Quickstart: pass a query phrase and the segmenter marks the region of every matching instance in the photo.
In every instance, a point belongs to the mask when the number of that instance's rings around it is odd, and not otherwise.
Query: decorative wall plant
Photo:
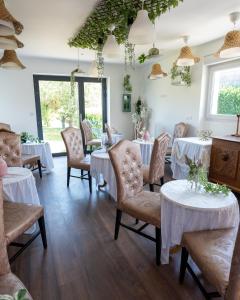
[[[174,64],[171,70],[171,75],[172,85],[185,86],[191,86],[192,81],[191,76],[191,69],[189,66],[185,67],[180,67],[175,64]]]
[[[123,82],[123,84],[124,92],[129,93],[133,92],[132,91],[132,86],[130,82],[130,75],[128,74],[126,75],[125,76]]]
[[[109,32],[110,25],[115,24],[116,27],[113,33],[115,36],[119,44],[123,44],[126,42],[129,30],[129,25],[133,23],[133,21],[136,17],[137,13],[142,7],[142,2],[138,0],[101,0],[87,19],[84,25],[80,29],[76,35],[69,40],[69,45],[75,47],[92,49],[97,50],[100,44],[103,45]],[[145,0],[144,7],[149,13],[149,18],[153,21],[162,14],[179,5],[184,0]],[[100,38],[101,43],[98,42]]]

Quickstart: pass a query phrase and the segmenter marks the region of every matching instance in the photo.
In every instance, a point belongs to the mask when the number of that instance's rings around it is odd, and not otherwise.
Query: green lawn
[[[60,133],[62,130],[62,128],[55,128],[43,127],[43,129],[44,139],[50,141],[62,141],[61,135]]]

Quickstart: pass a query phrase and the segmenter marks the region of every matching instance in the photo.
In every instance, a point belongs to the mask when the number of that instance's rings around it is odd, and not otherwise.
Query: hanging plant
[[[98,49],[96,55],[96,63],[98,74],[98,78],[102,78],[104,74],[104,59],[102,54],[102,50],[100,49]]]
[[[123,83],[124,91],[124,92],[131,93],[132,91],[132,86],[130,82],[130,75],[128,74],[126,75],[125,75]]]
[[[186,86],[190,87],[192,82],[191,75],[191,69],[189,66],[183,67],[181,67],[177,66],[174,62],[173,68],[172,66],[171,73],[172,85]]]
[[[135,52],[134,45],[130,43],[127,41],[125,44],[125,67],[127,70],[128,66],[132,68],[133,69],[135,69]]]
[[[152,58],[160,56],[159,55],[159,49],[155,47],[154,48],[154,44],[153,47],[150,49],[149,50],[147,55],[144,54],[144,53],[139,56],[138,59],[139,63],[142,64],[147,60]]]

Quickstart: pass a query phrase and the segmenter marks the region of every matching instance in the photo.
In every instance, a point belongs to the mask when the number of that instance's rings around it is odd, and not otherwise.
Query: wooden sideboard
[[[209,174],[209,180],[215,182],[222,184],[226,184],[228,186],[234,191],[240,193],[240,138],[232,136],[227,136],[223,137],[213,137],[212,144],[210,165]]]

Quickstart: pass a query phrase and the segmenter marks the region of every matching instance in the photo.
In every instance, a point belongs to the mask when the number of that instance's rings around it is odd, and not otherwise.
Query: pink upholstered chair
[[[89,189],[91,194],[92,192],[92,179],[90,173],[90,156],[84,156],[84,152],[82,138],[81,130],[77,128],[69,127],[62,131],[61,134],[66,148],[67,154],[67,185],[69,188],[70,178],[71,177],[76,177],[81,179],[85,179],[89,180]],[[79,169],[82,171],[87,171],[87,174],[83,175],[83,174],[79,177],[71,175],[71,170],[72,168]]]
[[[119,238],[118,237],[120,225],[144,237],[156,242],[156,262],[159,266],[160,262],[161,241],[160,218],[161,205],[160,194],[146,191],[143,191],[143,183],[142,160],[139,145],[126,140],[122,140],[113,146],[109,151],[109,155],[112,163],[116,178],[117,186],[117,209],[115,229],[115,239]],[[142,221],[146,223],[138,229],[129,226],[121,222],[121,218],[123,212],[128,214],[134,218]],[[155,226],[155,238],[144,233],[141,231],[149,224]]]
[[[151,157],[150,165],[146,166],[143,167],[143,178],[144,184],[149,184],[150,190],[150,191],[154,192],[154,185],[158,185],[158,187],[161,180],[161,185],[164,184],[164,178],[165,162],[165,158],[169,143],[170,139],[170,137],[168,134],[164,133],[155,139],[152,152]]]
[[[182,241],[182,247],[183,245],[179,280],[182,284],[185,276],[186,268],[194,278],[206,299],[210,299],[214,297],[218,297],[222,296],[225,300],[240,300],[240,229],[238,229],[237,239],[236,236],[236,229],[222,229],[220,230],[213,230],[184,233]],[[197,277],[188,263],[188,256],[189,254],[200,269],[203,275],[216,290],[216,292],[207,292]]]
[[[2,182],[0,178],[0,294],[3,295],[9,295],[13,296],[15,293],[21,289],[26,289],[22,282],[12,273],[10,268],[6,246],[6,238],[4,229],[3,212],[3,203],[2,186]],[[29,293],[27,292],[26,298],[30,300],[32,300],[32,299]]]
[[[106,123],[105,125],[105,129],[107,134],[108,139],[108,143],[112,145],[113,144],[112,133],[111,127]]]
[[[91,153],[93,149],[93,147],[97,147],[101,146],[101,140],[99,139],[94,139],[93,136],[91,123],[87,120],[86,119],[80,122],[80,127],[82,132],[84,147],[84,152],[87,153],[87,152]],[[90,151],[87,150],[88,145],[90,147]]]

